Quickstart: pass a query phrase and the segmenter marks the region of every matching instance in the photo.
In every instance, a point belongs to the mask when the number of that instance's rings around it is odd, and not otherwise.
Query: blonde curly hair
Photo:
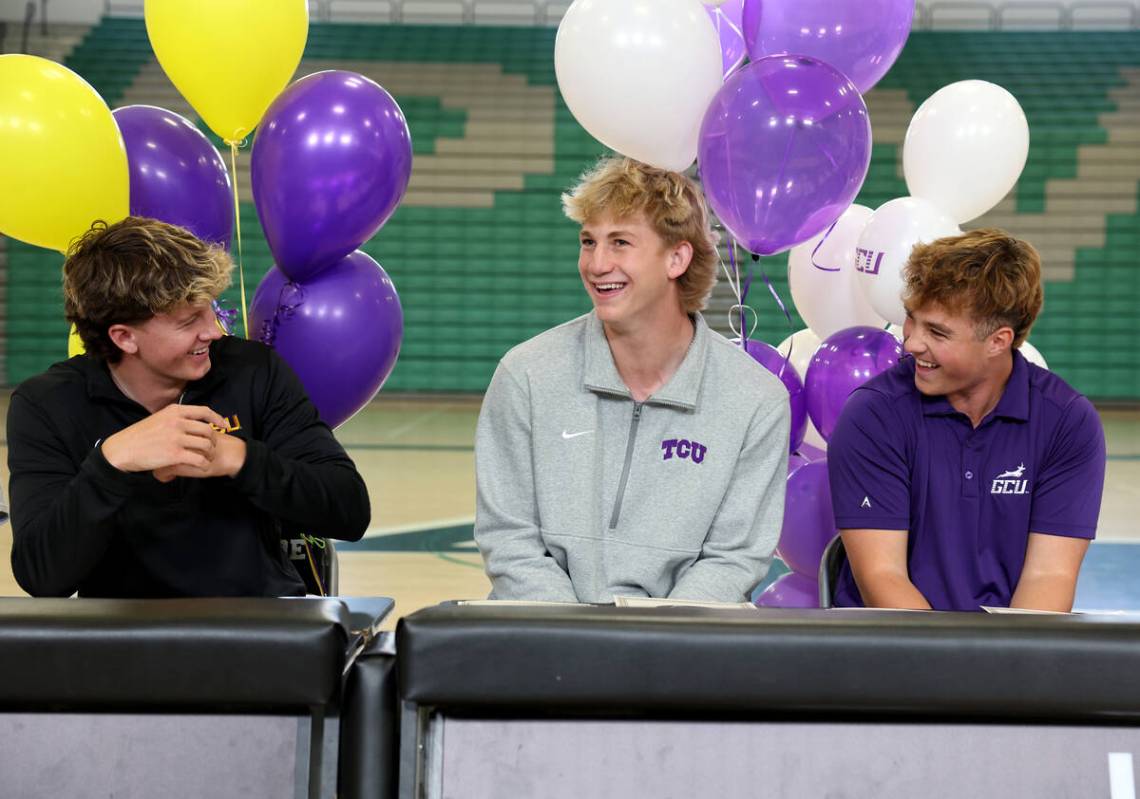
[[[718,234],[711,229],[706,204],[698,185],[686,176],[650,166],[626,157],[606,157],[581,176],[577,185],[561,196],[566,217],[581,225],[605,216],[624,220],[641,214],[669,248],[685,240],[692,246],[693,256],[687,270],[677,279],[683,310],[692,313],[703,309],[716,282],[719,259],[717,251]]]
[[[75,325],[88,355],[114,363],[121,357],[121,352],[108,336],[108,329],[114,324],[136,324],[183,304],[195,304],[216,299],[230,284],[233,264],[229,254],[219,247],[208,245],[183,228],[148,218],[128,217],[114,224],[98,221],[71,247],[63,267],[63,292],[66,319]]]

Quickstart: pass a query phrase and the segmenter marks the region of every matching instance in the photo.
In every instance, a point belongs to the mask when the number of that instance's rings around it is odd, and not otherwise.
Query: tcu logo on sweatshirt
[[[663,460],[673,459],[675,453],[678,458],[689,459],[693,462],[699,464],[703,461],[707,450],[706,446],[698,442],[685,439],[670,439],[661,441],[661,447],[664,452]]]

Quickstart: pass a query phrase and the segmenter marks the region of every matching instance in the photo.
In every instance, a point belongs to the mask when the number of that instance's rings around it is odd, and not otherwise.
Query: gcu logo
[[[678,458],[688,459],[697,464],[703,462],[707,450],[706,446],[697,442],[684,439],[670,439],[661,441],[661,447],[664,451],[663,460],[672,459],[675,451]]]
[[[992,481],[991,494],[1013,494],[1022,495],[1027,492],[1028,479],[1021,479],[1025,472],[1025,466],[1022,462],[1017,468],[1000,474]]]
[[[877,252],[861,248],[856,248],[855,270],[869,274],[878,274],[886,252]]]

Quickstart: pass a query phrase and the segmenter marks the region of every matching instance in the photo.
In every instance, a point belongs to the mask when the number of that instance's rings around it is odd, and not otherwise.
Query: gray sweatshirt
[[[683,362],[668,383],[644,403],[636,403],[618,373],[600,322],[593,311],[519,345],[503,356],[485,396],[476,433],[477,507],[475,535],[493,586],[492,598],[593,602],[610,602],[616,594],[739,602],[766,575],[782,523],[789,432],[789,398],[781,382],[736,346],[708,328],[700,314],[695,316],[695,336]]]

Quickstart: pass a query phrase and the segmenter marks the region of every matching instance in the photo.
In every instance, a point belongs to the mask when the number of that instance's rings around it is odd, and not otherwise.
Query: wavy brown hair
[[[974,320],[978,338],[984,338],[1003,326],[1009,326],[1014,332],[1012,347],[1017,348],[1024,342],[1043,305],[1040,255],[1032,245],[997,228],[984,228],[914,246],[904,271],[905,287],[903,297],[907,309],[918,309],[934,302],[952,313],[966,313]]]
[[[181,305],[212,301],[229,286],[233,267],[229,254],[219,247],[208,245],[183,228],[148,218],[129,217],[113,225],[98,220],[70,249],[63,267],[63,290],[66,319],[74,324],[88,354],[115,364],[122,354],[108,335],[108,329],[114,324],[136,324]]]
[[[719,236],[710,228],[708,212],[700,189],[692,180],[681,174],[653,167],[626,157],[606,157],[581,176],[578,184],[561,196],[566,217],[581,225],[608,215],[616,220],[627,219],[641,214],[669,248],[685,240],[693,247],[693,255],[687,270],[677,279],[683,310],[690,314],[704,308],[717,278],[718,254],[716,249]]]

